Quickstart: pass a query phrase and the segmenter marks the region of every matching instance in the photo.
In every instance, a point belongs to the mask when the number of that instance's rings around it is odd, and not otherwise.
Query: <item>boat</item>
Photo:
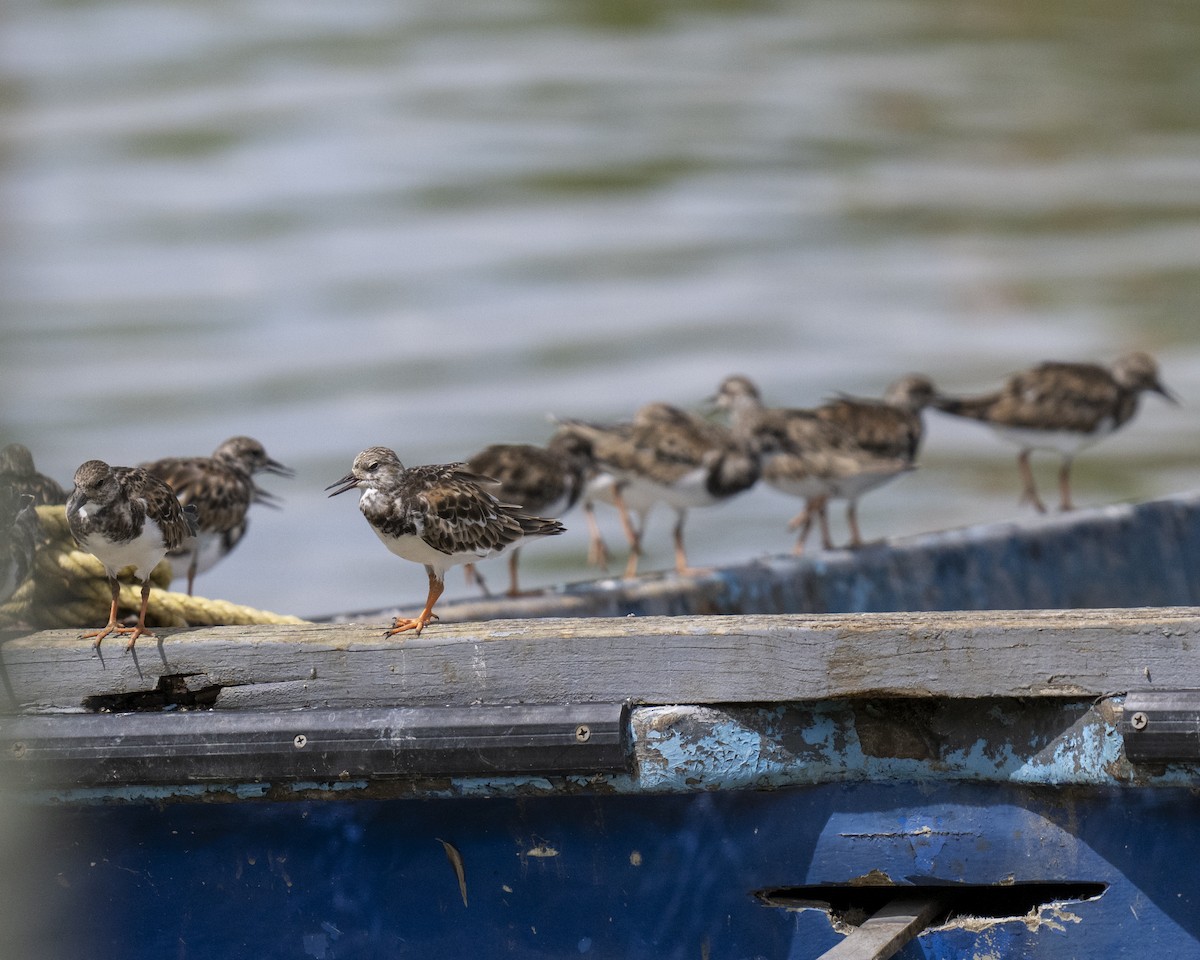
[[[1186,496],[998,527],[952,532],[811,558],[771,558],[698,576],[567,588],[536,598],[452,605],[421,636],[388,640],[375,614],[314,623],[169,629],[125,652],[119,643],[96,651],[73,630],[11,631],[0,638],[0,768],[5,797],[2,950],[12,957],[540,957],[707,958],[1200,957],[1200,897],[1192,878],[1200,850],[1195,798],[1200,766],[1200,609],[1196,609],[1198,497]]]

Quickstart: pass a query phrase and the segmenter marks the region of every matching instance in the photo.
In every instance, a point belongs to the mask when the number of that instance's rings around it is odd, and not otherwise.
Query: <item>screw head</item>
[[[585,724],[579,724],[575,730],[575,739],[580,743],[585,743],[591,738],[591,731],[589,726]]]
[[[304,748],[307,743],[307,737],[303,734],[299,734],[294,737],[293,743],[295,748],[300,749]]]
[[[1135,712],[1130,719],[1130,725],[1135,730],[1144,730],[1148,725],[1148,716],[1143,712]]]

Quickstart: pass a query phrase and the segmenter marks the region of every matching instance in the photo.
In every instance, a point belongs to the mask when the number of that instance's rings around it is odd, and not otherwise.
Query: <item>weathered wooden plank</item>
[[[595,702],[686,703],[787,702],[872,696],[954,697],[1093,696],[1134,688],[1200,688],[1200,611],[1188,607],[1163,609],[783,616],[666,617],[514,621],[432,626],[419,638],[385,639],[381,624],[316,624],[162,630],[159,642],[143,642],[130,654],[118,644],[95,651],[72,631],[51,631],[9,638],[0,645],[0,682],[5,710],[29,712],[82,709],[89,698],[183,689],[186,697],[205,687],[218,708],[249,708]]]
[[[822,955],[818,960],[887,960],[921,932],[944,908],[936,897],[923,897],[911,893],[893,901],[882,908],[849,934],[844,940]]]

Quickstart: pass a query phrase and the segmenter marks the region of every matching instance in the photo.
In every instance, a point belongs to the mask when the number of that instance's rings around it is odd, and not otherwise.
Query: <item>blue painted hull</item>
[[[7,919],[3,956],[113,960],[211,957],[284,958],[468,957],[815,958],[842,939],[822,910],[768,907],[755,894],[764,889],[887,879],[894,883],[1090,882],[1107,885],[1101,897],[1044,909],[1034,917],[952,924],[928,931],[897,955],[906,958],[1200,957],[1200,802],[1185,788],[1053,788],[952,782],[931,784],[825,784],[766,791],[725,791],[655,795],[573,795],[490,798],[17,806],[34,819],[11,830],[2,899],[15,914]],[[461,854],[467,903],[443,841]]]

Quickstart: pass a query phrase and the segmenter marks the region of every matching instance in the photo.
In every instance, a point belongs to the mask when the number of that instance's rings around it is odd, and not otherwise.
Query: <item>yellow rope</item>
[[[92,555],[78,549],[69,533],[64,506],[37,506],[42,533],[31,577],[0,608],[0,627],[24,625],[42,629],[64,627],[92,628],[102,626],[109,614],[111,592],[103,565]],[[151,582],[157,589],[151,589],[146,621],[148,626],[185,626],[231,624],[269,624],[302,623],[300,618],[272,613],[228,602],[166,591],[171,579],[170,565],[165,560],[151,573]],[[130,579],[128,583],[122,581],[119,599],[119,610],[137,612],[140,604],[140,585]]]

